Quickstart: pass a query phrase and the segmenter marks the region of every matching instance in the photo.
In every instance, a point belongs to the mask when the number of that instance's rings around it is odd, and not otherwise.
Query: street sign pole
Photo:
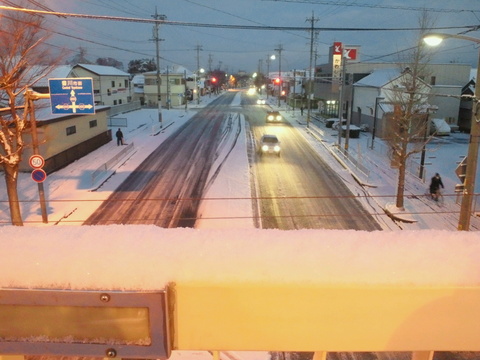
[[[35,114],[34,103],[33,101],[37,99],[49,97],[49,94],[33,94],[33,91],[27,90],[25,94],[26,96],[27,104],[30,114],[31,132],[33,148],[33,155],[39,155],[38,142],[38,135],[37,131]],[[38,182],[38,188],[42,218],[43,223],[48,223],[48,216],[43,182]]]

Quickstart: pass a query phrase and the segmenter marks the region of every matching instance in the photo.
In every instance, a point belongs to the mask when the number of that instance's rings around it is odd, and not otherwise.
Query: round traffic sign
[[[46,172],[42,169],[36,169],[32,171],[31,176],[34,181],[38,183],[40,183],[44,182],[47,176]]]
[[[32,168],[37,169],[38,169],[42,168],[45,164],[45,162],[44,158],[40,155],[32,155],[29,159],[29,163]]]

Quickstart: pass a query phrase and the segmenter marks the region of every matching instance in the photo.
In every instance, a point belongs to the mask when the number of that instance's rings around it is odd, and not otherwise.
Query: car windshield
[[[272,136],[268,136],[263,138],[263,142],[268,143],[277,143],[278,141],[278,139],[277,138]]]

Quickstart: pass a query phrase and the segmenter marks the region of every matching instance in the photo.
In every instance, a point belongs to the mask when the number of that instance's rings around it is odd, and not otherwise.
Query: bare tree
[[[387,139],[392,152],[392,161],[398,168],[398,174],[396,200],[396,207],[400,209],[404,208],[404,198],[406,167],[409,156],[421,152],[423,147],[430,139],[427,133],[429,119],[428,114],[429,106],[428,101],[430,86],[423,80],[429,77],[426,70],[430,57],[421,40],[423,35],[432,27],[432,21],[425,11],[419,18],[420,31],[417,43],[405,57],[405,61],[400,61],[401,74],[397,79],[393,80],[385,91],[386,101],[393,105],[393,111],[388,116],[388,133],[392,135]]]
[[[44,65],[50,62],[50,53],[44,43],[48,33],[43,27],[44,18],[34,14],[17,11],[6,11],[1,13],[0,32],[0,163],[4,171],[12,224],[19,226],[23,225],[17,188],[17,183],[19,168],[25,147],[30,145],[24,138],[25,133],[29,130],[28,114],[23,110],[24,92],[34,83],[51,71],[51,66]],[[43,66],[35,66],[41,61]]]

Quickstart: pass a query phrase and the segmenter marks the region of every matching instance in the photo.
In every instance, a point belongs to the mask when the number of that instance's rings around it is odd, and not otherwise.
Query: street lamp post
[[[280,79],[278,91],[278,107],[282,106],[281,105],[280,99],[281,95],[281,90],[283,81],[281,71],[281,57],[283,49],[283,48],[282,44],[279,44],[279,47],[274,51],[278,51],[279,55],[279,79]]]
[[[376,128],[378,113],[378,106],[379,100],[384,100],[384,97],[376,97],[375,102],[374,115],[372,133],[372,138],[371,149],[374,149],[374,142],[376,134]]]
[[[466,172],[464,182],[464,188],[461,206],[458,226],[458,230],[463,231],[468,231],[470,226],[470,220],[475,189],[475,184],[478,158],[478,154],[480,134],[480,119],[477,119],[478,100],[480,96],[479,76],[480,72],[480,52],[479,52],[474,95],[472,99],[472,105],[471,124],[470,137],[466,165]],[[429,34],[423,37],[424,42],[431,46],[439,45],[444,38],[455,38],[474,42],[480,45],[480,39],[462,35],[438,34]]]
[[[268,96],[270,81],[269,70],[270,72],[270,66],[271,60],[275,60],[276,58],[276,56],[274,54],[272,55],[267,56],[267,62],[266,60],[267,66],[267,85],[266,83],[267,90],[266,88],[267,95],[266,97],[268,101]]]

